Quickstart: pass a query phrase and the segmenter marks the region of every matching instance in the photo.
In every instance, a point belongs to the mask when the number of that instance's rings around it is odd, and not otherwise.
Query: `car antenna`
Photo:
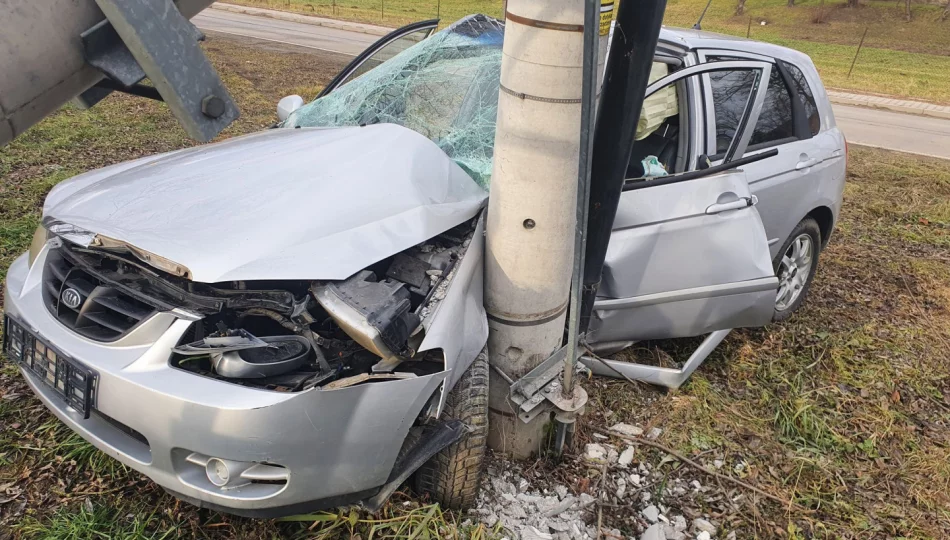
[[[708,9],[711,4],[712,0],[708,0],[708,1],[696,23],[693,25],[692,29],[697,30],[701,30],[701,23]]]

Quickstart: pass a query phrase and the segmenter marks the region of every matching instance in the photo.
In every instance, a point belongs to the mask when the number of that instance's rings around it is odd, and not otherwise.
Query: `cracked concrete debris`
[[[716,535],[717,529],[716,525],[708,520],[701,518],[697,518],[693,520],[693,532],[699,533],[706,532],[711,537]]]
[[[529,478],[518,464],[499,460],[488,465],[489,482],[483,482],[475,508],[470,511],[473,517],[490,528],[500,524],[505,530],[507,537],[513,540],[593,540],[596,536],[596,526],[589,525],[596,500],[587,493],[573,494],[567,485],[551,484],[542,478]],[[606,460],[607,450],[603,448],[602,458]]]
[[[654,505],[650,505],[641,510],[641,514],[651,523],[657,523],[659,520],[659,509]]]
[[[599,538],[615,540],[736,540],[737,535],[728,528],[730,503],[742,493],[723,492],[712,485],[704,485],[705,477],[690,468],[670,469],[664,457],[655,455],[634,443],[614,445],[616,438],[602,439],[594,438],[561,464],[571,472],[555,481],[531,468],[523,468],[518,464],[496,459],[489,466],[489,481],[483,483],[477,508],[472,511],[472,518],[490,527],[500,526],[504,530],[503,535],[511,540],[537,539],[566,540],[585,540],[597,538],[598,504],[603,503],[604,517]],[[714,455],[702,460],[710,469],[722,456]],[[611,431],[636,432],[637,427],[627,424]]]
[[[618,459],[618,463],[621,467],[625,467],[629,466],[632,462],[634,457],[635,451],[632,446],[627,446],[625,450],[621,453]]]
[[[639,437],[644,433],[643,429],[637,426],[632,425],[624,423],[618,423],[610,428],[610,431],[623,435],[631,437]]]

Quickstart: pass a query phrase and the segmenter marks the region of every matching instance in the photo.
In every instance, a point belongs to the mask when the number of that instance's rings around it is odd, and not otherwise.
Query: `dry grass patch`
[[[729,463],[746,462],[746,476],[768,491],[793,501],[808,510],[778,508],[770,503],[739,507],[746,517],[722,516],[724,522],[733,523],[742,537],[805,534],[831,538],[905,537],[944,538],[950,536],[948,434],[950,423],[950,375],[945,365],[950,351],[950,260],[944,203],[950,198],[950,162],[852,146],[844,211],[831,245],[822,254],[817,279],[802,310],[787,322],[762,329],[734,332],[682,390],[666,394],[649,391],[648,405],[623,382],[595,383],[595,400],[609,409],[596,411],[591,420],[607,415],[607,424],[619,419],[664,427],[662,441],[693,454],[718,453]],[[678,343],[646,344],[655,359],[660,350],[682,358]]]

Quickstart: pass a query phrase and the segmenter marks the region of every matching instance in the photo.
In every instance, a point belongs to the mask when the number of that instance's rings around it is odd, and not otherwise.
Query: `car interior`
[[[688,137],[680,137],[680,134],[688,134],[688,115],[681,112],[687,111],[686,86],[685,80],[681,80],[665,89],[662,89],[645,99],[627,170],[627,179],[644,179],[654,176],[656,171],[645,171],[643,161],[651,156],[655,157],[667,174],[686,172],[688,165]],[[657,56],[650,78],[651,83],[679,68],[682,64],[679,59]]]

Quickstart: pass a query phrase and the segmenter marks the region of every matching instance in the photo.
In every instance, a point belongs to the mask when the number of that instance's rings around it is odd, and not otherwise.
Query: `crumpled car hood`
[[[207,145],[119,164],[75,177],[56,186],[45,200],[44,217],[125,242],[189,268],[193,281],[206,282],[269,279],[344,279],[373,263],[426,240],[476,215],[488,195],[432,141],[407,128],[386,123],[363,127],[276,129]]]

